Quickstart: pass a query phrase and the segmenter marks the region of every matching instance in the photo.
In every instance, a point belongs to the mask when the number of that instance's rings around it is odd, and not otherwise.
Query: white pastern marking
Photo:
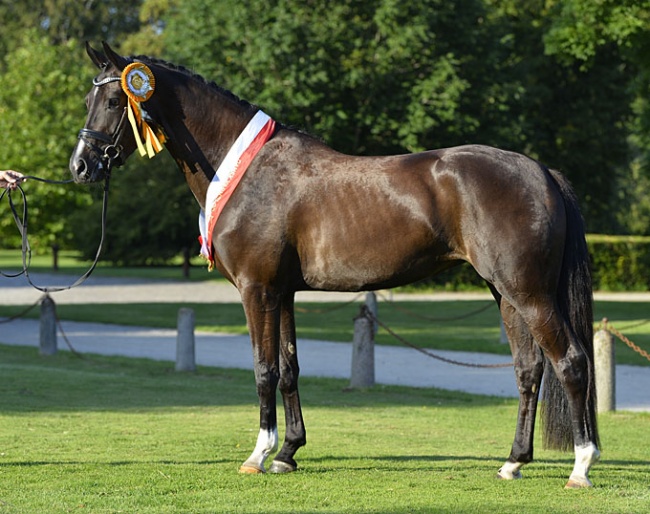
[[[257,468],[262,471],[265,471],[264,464],[265,461],[271,453],[276,451],[278,447],[278,433],[277,426],[267,430],[260,429],[258,436],[256,445],[252,453],[243,465],[248,466],[252,466]]]
[[[523,477],[520,471],[521,467],[523,467],[524,463],[514,463],[507,461],[499,470],[498,475],[501,479],[510,480],[519,479]]]
[[[576,481],[588,485],[592,485],[588,478],[588,474],[593,464],[598,461],[600,457],[600,452],[594,443],[588,443],[587,445],[574,447],[575,451],[575,465],[570,477],[570,480]]]

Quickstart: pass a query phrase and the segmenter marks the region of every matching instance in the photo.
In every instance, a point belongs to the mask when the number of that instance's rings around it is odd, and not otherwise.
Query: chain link
[[[383,295],[379,294],[377,295],[386,302],[391,303],[394,308],[413,317],[433,322],[447,322],[456,321],[477,315],[491,308],[497,306],[495,302],[491,300],[483,306],[473,311],[461,315],[446,317],[434,317],[423,315],[403,307],[393,300]]]
[[[617,337],[623,342],[630,348],[645,358],[650,362],[650,354],[631,341],[624,335],[610,324],[604,320],[603,325],[605,330]]]
[[[413,344],[397,334],[393,330],[380,320],[368,309],[364,308],[364,315],[388,332],[393,337],[403,344],[428,356],[441,361],[460,366],[482,368],[497,368],[514,366],[512,362],[499,364],[486,365],[460,362],[437,355],[430,351]],[[644,350],[629,339],[604,319],[601,325],[602,328],[617,337],[631,349],[650,361],[650,353]]]
[[[55,321],[61,335],[72,354],[82,359],[86,358],[74,348],[63,328],[61,320],[56,309],[56,303],[54,303],[54,309]],[[11,322],[24,317],[37,306],[42,304],[43,300],[49,297],[51,298],[48,293],[45,293],[33,304],[17,314],[4,319],[0,319],[0,324]]]
[[[25,309],[18,313],[8,317],[5,319],[0,319],[0,324],[8,323],[20,318],[24,316],[42,302],[42,296],[35,303],[30,306],[26,307]]]
[[[366,306],[362,306],[363,315],[373,322],[380,326],[401,343],[413,349],[430,357],[450,364],[467,367],[478,368],[499,368],[512,367],[514,362],[495,364],[485,364],[467,363],[443,357],[409,342],[405,339],[397,334],[373,314]]]

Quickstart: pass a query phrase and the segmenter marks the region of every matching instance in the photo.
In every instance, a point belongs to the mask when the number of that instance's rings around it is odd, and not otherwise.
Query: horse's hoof
[[[580,477],[578,478],[571,478],[570,476],[569,480],[565,486],[565,489],[580,489],[593,487],[592,482],[587,478]]]
[[[522,479],[523,477],[522,472],[518,470],[514,472],[507,471],[503,468],[501,468],[496,475],[497,479],[504,480],[515,480]]]
[[[264,468],[253,464],[249,464],[245,463],[239,468],[239,473],[246,474],[261,474],[265,473],[265,472]]]
[[[269,469],[269,473],[275,473],[277,474],[293,472],[297,470],[297,465],[292,465],[282,461],[274,460],[271,465]]]

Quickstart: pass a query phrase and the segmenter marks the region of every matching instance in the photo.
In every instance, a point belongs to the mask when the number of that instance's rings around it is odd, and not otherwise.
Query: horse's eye
[[[110,109],[114,109],[119,107],[120,105],[120,99],[117,97],[113,97],[109,99],[108,106]]]

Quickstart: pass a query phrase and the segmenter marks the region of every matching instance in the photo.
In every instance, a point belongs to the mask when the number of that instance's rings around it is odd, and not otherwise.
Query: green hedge
[[[650,237],[642,236],[615,236],[590,234],[586,237],[592,261],[592,269],[594,290],[613,291],[650,291]],[[454,291],[480,288],[484,286],[484,282],[468,264],[463,264],[426,281],[425,286]]]
[[[594,290],[627,291],[646,291],[650,289],[650,237],[642,236],[622,236],[588,235],[587,239],[590,255],[591,253],[594,286]]]

